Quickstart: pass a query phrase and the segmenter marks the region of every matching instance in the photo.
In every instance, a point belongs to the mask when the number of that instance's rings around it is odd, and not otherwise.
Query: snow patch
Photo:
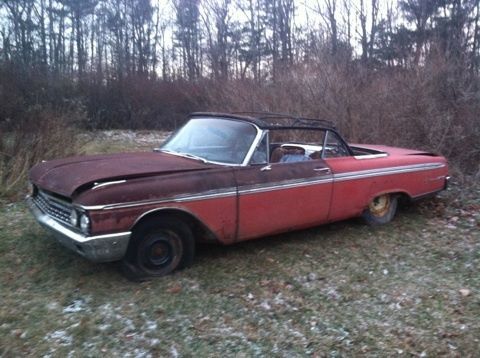
[[[72,303],[63,309],[63,313],[77,313],[79,312],[88,310],[87,299],[81,298],[80,298],[73,300]]]
[[[44,339],[47,341],[55,343],[58,345],[63,346],[68,346],[72,344],[73,342],[73,337],[70,335],[64,330],[58,330],[47,334]]]

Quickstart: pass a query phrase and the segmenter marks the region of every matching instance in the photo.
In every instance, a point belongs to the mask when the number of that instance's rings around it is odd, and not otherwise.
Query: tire
[[[386,194],[375,197],[364,212],[363,211],[362,217],[367,224],[373,226],[377,226],[385,224],[391,221],[394,217],[397,209],[398,201],[397,196],[390,194]]]
[[[126,255],[122,262],[124,274],[130,279],[135,280],[142,280],[152,277],[159,277],[167,275],[178,269],[184,268],[191,265],[193,261],[195,248],[195,241],[191,230],[187,224],[174,217],[152,217],[139,224],[134,230],[132,236]]]

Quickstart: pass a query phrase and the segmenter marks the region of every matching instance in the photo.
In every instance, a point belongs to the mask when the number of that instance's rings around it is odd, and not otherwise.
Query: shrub
[[[25,190],[28,171],[33,165],[41,161],[72,154],[76,152],[78,148],[77,122],[83,120],[84,115],[80,110],[71,108],[62,110],[56,110],[34,106],[25,111],[22,116],[14,119],[8,118],[0,124],[0,196],[14,197]]]
[[[480,174],[480,127],[477,115],[480,109],[479,83],[477,79],[468,79],[457,74],[449,63],[430,64],[416,71],[392,68],[373,71],[361,67],[336,65],[326,61],[325,63],[298,67],[284,74],[275,83],[244,80],[216,83],[205,82],[203,88],[206,106],[211,111],[268,111],[289,113],[309,117],[332,120],[349,141],[400,146],[432,151],[446,156],[455,170],[464,174]]]

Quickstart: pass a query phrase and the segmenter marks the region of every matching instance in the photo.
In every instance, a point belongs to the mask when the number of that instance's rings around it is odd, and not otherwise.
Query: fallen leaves
[[[171,276],[134,285],[121,279],[109,264],[94,269],[98,274],[92,276],[90,266],[79,259],[67,266],[60,250],[45,258],[53,244],[43,244],[40,230],[15,233],[6,228],[3,242],[2,302],[0,309],[0,345],[9,348],[12,354],[27,349],[26,355],[58,355],[75,350],[74,355],[105,355],[154,356],[185,355],[217,356],[239,353],[250,356],[261,355],[338,355],[353,356],[364,355],[443,356],[478,355],[478,294],[480,287],[477,279],[480,208],[477,195],[457,208],[446,204],[442,216],[432,212],[425,218],[412,208],[400,214],[393,224],[374,232],[352,221],[307,231],[305,241],[296,240],[295,234],[245,244],[211,256],[207,249],[201,252],[194,268]],[[10,214],[0,215],[0,227],[5,228],[12,216],[22,217],[21,206]],[[37,254],[30,246],[34,239],[41,250]],[[25,265],[15,264],[19,256]],[[91,303],[80,301],[92,297]],[[119,289],[112,295],[113,285]]]
[[[182,291],[182,287],[181,286],[177,284],[177,285],[172,286],[167,289],[166,291],[169,293],[173,294],[177,294],[181,292]]]

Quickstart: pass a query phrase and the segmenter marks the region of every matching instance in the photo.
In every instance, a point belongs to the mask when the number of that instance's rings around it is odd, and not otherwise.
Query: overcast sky
[[[298,27],[308,26],[313,29],[326,29],[326,24],[325,19],[318,13],[322,11],[325,13],[325,0],[295,0],[296,7],[294,24]],[[333,0],[336,4],[337,23],[338,23],[340,36],[345,35],[343,25],[346,20],[345,2],[350,3],[350,8],[352,44],[350,44],[359,50],[359,37],[358,33],[359,25],[359,12],[361,5],[361,0]],[[172,0],[151,0],[157,3],[161,12],[174,21],[175,18]],[[388,8],[396,9],[398,0],[378,0],[379,8],[378,20],[386,16]],[[243,22],[247,20],[245,15],[237,8],[238,0],[232,0],[231,6],[233,19]],[[367,16],[367,27],[370,28],[371,24],[370,8],[372,0],[364,0]],[[172,27],[171,25],[166,37],[172,38]],[[205,0],[200,0],[200,6],[204,6]]]

